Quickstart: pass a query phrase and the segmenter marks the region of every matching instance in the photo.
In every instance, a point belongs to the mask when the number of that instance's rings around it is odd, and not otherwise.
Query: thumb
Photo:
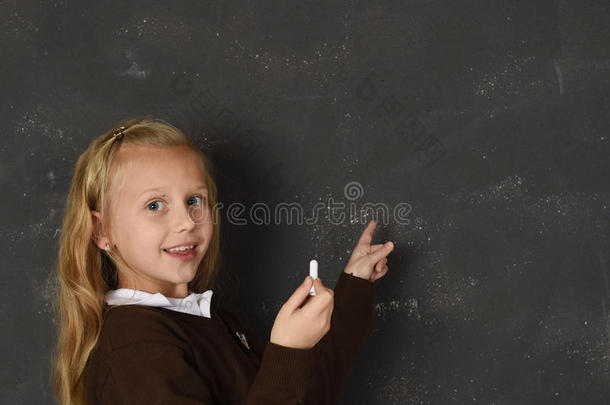
[[[386,256],[393,250],[394,246],[393,242],[387,242],[381,248],[370,254],[369,255],[370,260],[372,263],[376,263],[380,260],[384,258]]]
[[[305,279],[303,283],[299,286],[289,298],[284,305],[291,313],[302,304],[308,296],[312,285],[312,278],[308,275]]]

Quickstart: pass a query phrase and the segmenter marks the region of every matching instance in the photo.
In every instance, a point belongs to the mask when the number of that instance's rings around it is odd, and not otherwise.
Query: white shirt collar
[[[186,298],[178,298],[166,297],[160,293],[153,294],[148,292],[126,288],[121,288],[108,291],[105,295],[105,300],[108,305],[142,305],[156,307],[163,307],[168,309],[200,316],[211,318],[210,308],[213,291],[209,290],[202,293],[197,293],[191,292]]]

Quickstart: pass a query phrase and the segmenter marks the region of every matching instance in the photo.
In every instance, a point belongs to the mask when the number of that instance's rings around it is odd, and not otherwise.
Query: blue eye
[[[150,203],[147,206],[147,208],[154,204],[157,204],[162,202],[160,201],[154,201]],[[153,209],[152,211],[159,211],[154,209]]]
[[[200,196],[194,196],[190,198],[197,198],[202,199],[202,197]],[[202,203],[198,204],[201,205],[201,204]]]
[[[205,204],[206,206],[207,204],[207,196],[194,196],[189,199],[190,202],[193,198],[198,198],[203,201],[199,203],[199,205]],[[147,208],[149,208],[155,204],[159,204],[159,203],[163,204],[164,203],[158,200],[157,200],[150,202],[147,206]],[[150,211],[160,211],[157,209],[153,209]],[[197,205],[197,204],[193,204],[193,205]]]

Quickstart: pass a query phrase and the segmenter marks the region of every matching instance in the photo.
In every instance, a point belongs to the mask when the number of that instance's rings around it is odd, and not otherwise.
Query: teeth
[[[167,251],[172,252],[184,252],[193,248],[194,246],[195,245],[192,245],[188,246],[184,246],[168,249],[166,249]]]

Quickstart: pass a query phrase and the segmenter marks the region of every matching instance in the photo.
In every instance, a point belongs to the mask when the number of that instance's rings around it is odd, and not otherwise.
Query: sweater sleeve
[[[264,348],[261,366],[252,387],[248,403],[275,404],[302,404],[317,405],[336,404],[343,385],[365,340],[372,333],[373,323],[374,283],[356,276],[342,272],[334,289],[334,304],[330,330],[312,349],[297,349],[284,347],[268,342]],[[275,397],[274,393],[282,392],[281,396]]]
[[[366,338],[372,334],[373,322],[374,283],[356,276],[342,272],[334,289],[334,306],[331,321],[331,329],[314,347],[317,357],[311,376],[304,404],[313,405],[337,404],[344,383]]]
[[[350,371],[362,345],[368,336],[372,333],[373,317],[374,283],[356,276],[342,272],[334,289],[334,304],[330,330],[312,349],[295,349],[274,344],[268,341],[265,346],[261,345],[253,334],[248,332],[254,350],[262,359],[261,365],[249,392],[247,404],[305,404],[315,405],[336,404],[343,384]],[[242,331],[248,329],[231,313],[228,314]]]
[[[275,405],[290,405],[303,404],[304,397],[307,389],[316,354],[313,348],[307,349],[301,349],[291,348],[267,342],[264,350],[260,367],[252,384],[246,400],[246,404]]]

